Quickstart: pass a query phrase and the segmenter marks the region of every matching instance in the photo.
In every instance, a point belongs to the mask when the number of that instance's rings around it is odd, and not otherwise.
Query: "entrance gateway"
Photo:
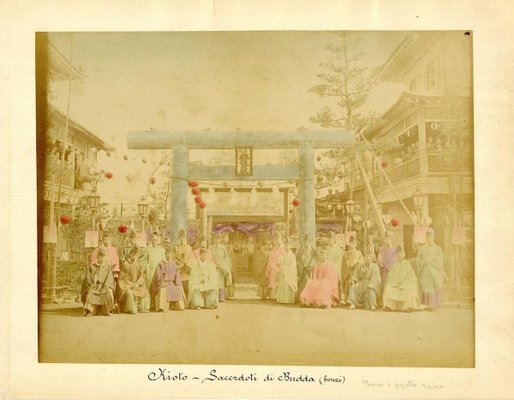
[[[353,132],[348,130],[316,130],[299,132],[274,132],[270,131],[258,132],[220,131],[199,132],[145,131],[129,132],[127,139],[128,149],[173,149],[172,179],[170,200],[171,204],[171,220],[170,233],[175,236],[180,229],[187,230],[187,200],[189,191],[188,180],[293,180],[298,182],[299,206],[299,233],[302,237],[306,235],[312,243],[315,239],[316,228],[315,217],[314,163],[316,149],[342,148],[351,146],[355,140]],[[234,165],[216,166],[194,165],[189,163],[189,150],[234,150],[243,148],[252,149],[295,149],[298,153],[298,165],[252,165],[246,169],[244,174],[239,174]]]

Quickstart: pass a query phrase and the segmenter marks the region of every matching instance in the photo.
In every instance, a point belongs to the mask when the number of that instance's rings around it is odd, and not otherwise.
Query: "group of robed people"
[[[181,230],[178,235],[178,242],[173,245],[166,241],[160,244],[160,236],[153,232],[150,244],[144,247],[137,247],[134,233],[129,234],[127,244],[119,250],[111,244],[111,238],[108,232],[104,232],[100,246],[91,253],[90,260],[82,285],[81,296],[85,316],[100,315],[109,316],[116,309],[123,313],[147,313],[151,310],[163,312],[170,309],[179,311],[189,308],[196,310],[217,308],[219,302],[233,296],[234,292],[232,271],[233,265],[231,255],[221,236],[215,236],[213,245],[209,250],[204,240],[194,252],[188,243],[185,232]]]
[[[273,245],[269,241],[258,247],[255,257],[257,292],[259,297],[285,304],[299,303],[303,306],[321,308],[339,307],[409,311],[421,309],[433,310],[441,306],[444,274],[442,249],[434,242],[434,230],[430,227],[426,233],[426,243],[417,250],[416,271],[405,257],[403,247],[393,245],[391,235],[386,235],[383,245],[378,250],[376,260],[373,252],[363,256],[352,236],[345,251],[336,243],[334,236],[320,241],[315,248],[305,239],[295,253],[286,239],[279,233],[274,236]],[[100,246],[92,252],[82,287],[82,298],[85,316],[98,315],[109,315],[117,308],[120,312],[134,314],[140,312],[193,309],[216,309],[219,302],[234,296],[234,260],[231,247],[223,235],[214,235],[212,247],[208,248],[204,240],[194,252],[188,242],[184,231],[179,231],[178,242],[171,246],[169,242],[159,243],[160,236],[154,232],[149,246],[137,248],[134,234],[128,235],[128,242],[119,253],[117,248],[111,245],[109,233],[104,233]]]
[[[295,254],[281,235],[275,235],[272,245],[269,241],[258,247],[255,257],[257,292],[260,298],[274,300],[278,303],[289,304],[299,303],[303,306],[320,308],[341,307],[352,309],[359,308],[409,311],[422,309],[431,310],[441,307],[442,301],[442,290],[444,274],[442,249],[434,242],[434,229],[428,228],[426,235],[426,243],[417,250],[416,271],[406,258],[404,249],[400,246],[393,246],[390,231],[386,236],[383,244],[376,253],[370,252],[365,256],[356,247],[355,237],[351,237],[345,250],[337,244],[333,235],[328,239],[318,240],[317,247],[311,246],[306,239],[301,243]]]

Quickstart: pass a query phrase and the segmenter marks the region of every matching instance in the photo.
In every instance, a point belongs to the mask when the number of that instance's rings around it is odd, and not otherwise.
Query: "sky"
[[[64,55],[83,70],[86,77],[81,83],[72,85],[69,116],[117,149],[113,157],[100,159],[104,167],[116,173],[124,154],[128,154],[132,161],[156,158],[155,154],[135,150],[127,151],[126,134],[130,131],[155,129],[181,131],[210,130],[271,130],[275,131],[294,130],[300,127],[317,128],[308,120],[328,102],[307,90],[320,82],[316,75],[324,71],[320,64],[331,56],[324,46],[338,40],[334,31],[263,31],[259,32],[171,32],[119,33],[49,33],[49,39]],[[405,36],[406,32],[358,32],[363,57],[360,64],[371,69],[381,66]],[[374,89],[364,110],[385,111],[397,98],[400,91],[397,84],[381,84]],[[51,83],[52,102],[60,111],[65,111],[68,98],[68,86],[66,81]],[[124,164],[121,173],[125,174],[130,169],[140,173],[151,166],[138,164],[130,167]]]

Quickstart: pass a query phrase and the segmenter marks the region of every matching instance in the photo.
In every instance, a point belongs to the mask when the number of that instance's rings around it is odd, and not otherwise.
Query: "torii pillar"
[[[187,198],[188,200],[189,150],[184,144],[177,144],[173,150],[173,154],[172,173],[175,179],[172,179],[171,190],[171,208],[170,212],[171,218],[170,232],[171,240],[171,244],[175,243],[178,238],[178,233],[182,228],[187,233],[188,227]]]
[[[299,155],[300,161],[300,182],[299,186],[300,204],[301,228],[300,233],[302,237],[306,235],[310,243],[314,243],[316,236],[315,211],[314,169],[314,148],[312,144],[306,142],[302,144]]]

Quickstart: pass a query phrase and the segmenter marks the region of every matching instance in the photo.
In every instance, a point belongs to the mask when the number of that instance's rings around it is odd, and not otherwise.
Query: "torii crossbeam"
[[[204,179],[208,180],[219,179],[261,179],[265,180],[290,179],[298,179],[299,183],[298,187],[300,200],[300,233],[308,236],[310,241],[315,241],[315,203],[314,180],[314,148],[322,149],[347,147],[353,145],[355,140],[354,132],[347,130],[307,130],[295,132],[251,131],[201,131],[185,132],[163,131],[147,131],[129,132],[127,140],[129,149],[173,149],[173,177],[171,192],[171,235],[175,238],[179,229],[187,230],[187,201],[188,189],[187,182],[193,175],[195,179],[202,179],[201,173],[205,173]],[[299,149],[299,169],[292,166],[256,166],[253,176],[236,178],[228,166],[222,166],[216,173],[214,166],[207,171],[205,167],[195,167],[189,165],[189,149],[234,149],[238,146],[243,146],[255,149]]]

